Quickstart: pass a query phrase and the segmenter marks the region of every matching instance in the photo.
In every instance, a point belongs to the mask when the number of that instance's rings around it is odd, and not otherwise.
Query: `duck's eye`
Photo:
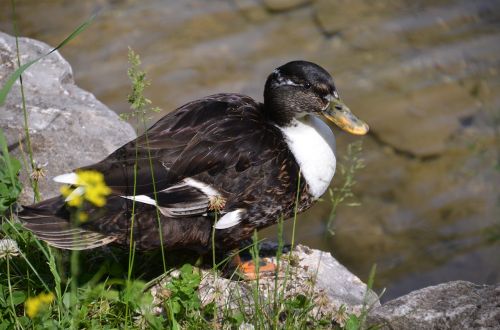
[[[311,84],[307,82],[303,85],[305,87],[303,88],[309,89],[311,86]]]

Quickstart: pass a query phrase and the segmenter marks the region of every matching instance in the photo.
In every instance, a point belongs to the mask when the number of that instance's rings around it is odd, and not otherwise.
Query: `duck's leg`
[[[267,276],[275,274],[277,267],[270,259],[266,258],[259,258],[258,268],[253,260],[243,261],[238,253],[233,257],[232,262],[233,266],[239,270],[242,277],[246,280],[254,280],[258,278]]]

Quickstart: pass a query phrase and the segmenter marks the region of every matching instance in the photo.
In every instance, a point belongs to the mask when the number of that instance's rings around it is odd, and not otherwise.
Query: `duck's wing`
[[[164,215],[174,217],[199,215],[207,212],[213,201],[227,190],[224,186],[214,184],[215,178],[225,171],[236,169],[241,172],[250,167],[259,165],[273,158],[273,145],[280,143],[278,130],[271,125],[265,126],[259,104],[249,97],[232,94],[219,94],[189,103],[164,117],[141,136],[120,148],[100,163],[82,169],[91,169],[103,173],[107,184],[112,188],[114,194],[143,203],[157,206]]]

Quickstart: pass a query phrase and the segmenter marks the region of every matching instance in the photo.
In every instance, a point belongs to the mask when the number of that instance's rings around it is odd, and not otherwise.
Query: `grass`
[[[0,130],[0,240],[0,272],[7,275],[0,277],[0,329],[114,329],[118,328],[141,329],[252,329],[330,328],[355,330],[363,328],[368,307],[364,308],[361,315],[347,314],[345,306],[329,314],[321,314],[322,299],[314,294],[317,273],[299,281],[300,293],[290,292],[289,287],[298,281],[294,266],[297,262],[293,253],[283,253],[283,218],[279,223],[276,263],[283,277],[275,276],[269,280],[260,279],[240,285],[238,281],[229,281],[219,275],[227,259],[217,263],[214,254],[212,269],[204,270],[188,264],[174,268],[162,248],[159,254],[137,254],[132,242],[127,253],[109,248],[78,252],[57,250],[40,241],[29,232],[23,230],[13,217],[15,202],[21,191],[18,175],[22,167],[21,163],[9,155],[5,138]],[[128,73],[132,83],[132,91],[129,96],[132,112],[126,119],[136,118],[138,125],[145,129],[150,111],[157,111],[143,93],[149,83],[140,67],[141,63],[138,55],[130,49],[129,54],[130,69]],[[339,190],[332,190],[332,220],[339,204],[351,196],[355,171],[359,169],[359,148],[353,145],[348,148],[348,161],[354,159],[354,165],[340,170],[346,182]],[[0,91],[0,105],[4,102],[9,91],[27,68],[69,42],[90,24],[91,18],[78,27],[74,32],[53,50],[39,58],[25,64],[18,63],[19,67],[8,79]],[[252,244],[247,247],[255,264],[259,265],[259,238],[255,232]],[[26,150],[29,160],[25,165],[27,172],[34,173],[37,169],[28,139]],[[161,258],[160,266],[156,273],[167,274],[163,280],[146,281],[151,275],[150,265],[156,265]],[[212,289],[212,301],[198,295],[201,286],[208,283]],[[231,303],[218,304],[230,287]],[[28,114],[23,106],[25,130],[29,135]],[[294,242],[297,207],[294,208],[292,246]],[[35,198],[39,199],[37,180],[32,180]],[[369,289],[374,279],[374,270],[369,279]],[[135,210],[133,206],[131,222],[134,222]],[[264,283],[268,291],[261,290]],[[242,291],[246,287],[251,295]],[[21,94],[25,105],[24,90]],[[15,1],[11,5],[15,12]],[[134,191],[136,179],[134,175]]]
[[[328,233],[335,236],[335,231],[334,229],[338,206],[345,202],[347,205],[352,207],[361,205],[355,201],[355,197],[352,190],[356,183],[355,176],[357,172],[365,167],[363,159],[361,158],[362,146],[362,140],[359,141],[349,144],[345,154],[342,158],[342,160],[338,165],[338,169],[343,183],[339,186],[329,189],[329,193],[331,205],[330,213],[326,225]]]

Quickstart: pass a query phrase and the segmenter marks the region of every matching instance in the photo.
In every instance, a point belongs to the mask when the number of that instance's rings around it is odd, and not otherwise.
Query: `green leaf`
[[[11,204],[15,202],[22,189],[21,183],[18,178],[18,173],[21,167],[20,163],[17,159],[10,157],[8,150],[7,142],[2,130],[0,128],[0,214],[6,211]]]
[[[345,329],[348,330],[359,330],[360,328],[360,321],[358,317],[356,315],[352,314],[351,314],[349,318],[346,322],[345,325]]]
[[[92,16],[79,26],[66,38],[59,44],[49,52],[41,56],[22,65],[10,75],[5,84],[0,91],[0,107],[4,104],[6,98],[16,80],[20,78],[24,71],[37,62],[43,58],[49,55],[65,45],[86,29],[90,25],[94,19],[96,15],[92,15]]]
[[[149,325],[152,329],[159,330],[164,329],[164,325],[163,324],[164,320],[162,316],[161,315],[157,316],[153,315],[146,315],[146,318]]]
[[[244,314],[239,311],[237,312],[235,312],[232,316],[233,319],[235,320],[236,324],[240,325],[244,320]]]
[[[172,301],[170,304],[171,309],[173,314],[178,314],[180,312],[181,308],[181,307],[180,303],[176,301]]]
[[[0,323],[0,330],[5,330],[11,327],[11,324],[9,320],[5,319]]]
[[[26,296],[24,292],[20,291],[14,291],[12,294],[12,300],[14,304],[16,306],[22,303],[26,300]]]
[[[62,301],[65,307],[69,309],[71,306],[71,293],[69,292],[67,292],[63,295],[62,300]]]
[[[12,87],[15,82],[22,74],[25,70],[38,61],[49,54],[51,53],[49,53],[22,65],[15,71],[10,75],[5,84],[0,91],[0,106],[4,105],[5,100]]]
[[[14,170],[14,164],[12,164],[11,159],[9,154],[7,142],[2,130],[0,128],[0,146],[2,154],[2,162],[3,162],[5,167],[3,167],[7,170],[7,174],[9,174],[12,183],[13,181],[14,183],[14,175],[15,177]]]
[[[306,296],[299,294],[291,300],[287,301],[286,303],[289,307],[297,309],[301,309],[305,307],[306,306],[308,301]]]
[[[193,270],[193,269],[192,265],[188,264],[185,264],[180,268],[181,276],[186,276],[184,275],[192,274]]]
[[[18,321],[19,321],[22,327],[27,328],[30,326],[31,322],[31,320],[26,316],[20,316],[19,318],[18,316]]]

